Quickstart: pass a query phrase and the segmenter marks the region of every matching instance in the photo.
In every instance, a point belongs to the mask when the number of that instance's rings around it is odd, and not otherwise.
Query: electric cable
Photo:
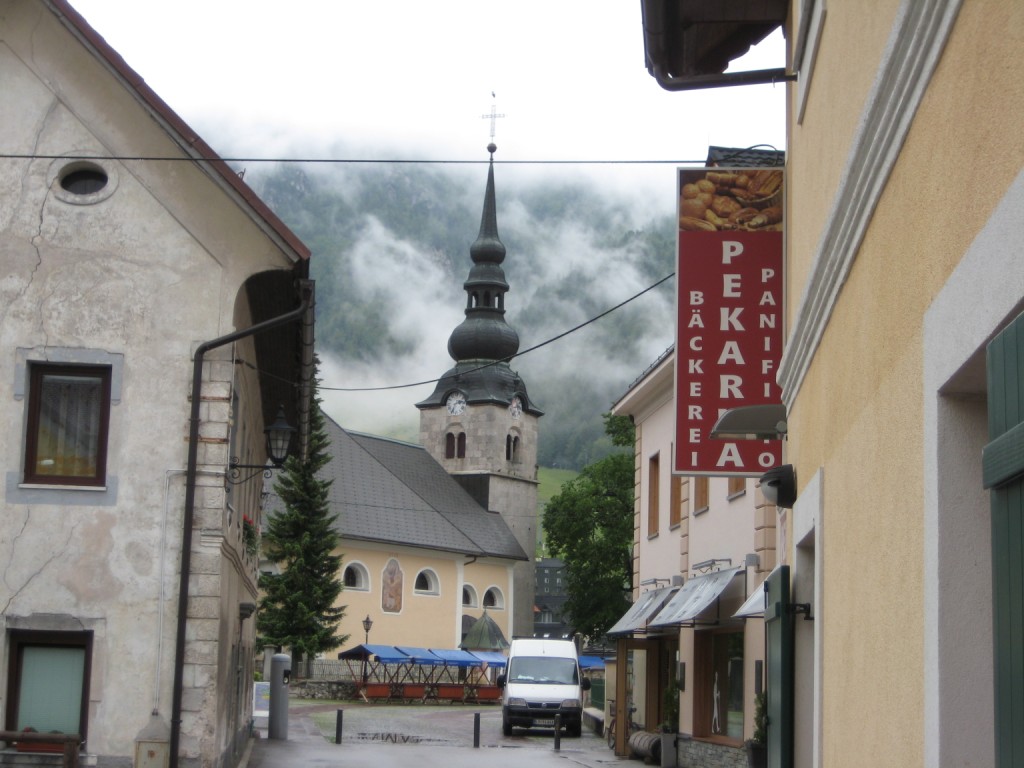
[[[462,373],[470,373],[488,368],[503,363],[507,363],[514,359],[544,347],[580,330],[614,312],[675,277],[675,271],[660,279],[637,293],[614,306],[569,329],[533,346],[502,359],[489,362]],[[375,387],[334,387],[321,384],[317,386],[318,391],[355,392],[385,391],[409,388],[437,383],[441,378],[435,378],[410,383]],[[239,359],[239,363],[266,376],[288,384],[294,384],[294,382],[257,369],[254,364]]]

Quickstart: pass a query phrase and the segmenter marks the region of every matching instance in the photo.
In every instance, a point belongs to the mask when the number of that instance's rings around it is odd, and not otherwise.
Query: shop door
[[[790,579],[789,566],[783,565],[774,570],[765,582],[765,622],[767,665],[767,677],[766,686],[768,723],[767,730],[767,768],[793,768],[794,641],[793,614],[790,602]]]

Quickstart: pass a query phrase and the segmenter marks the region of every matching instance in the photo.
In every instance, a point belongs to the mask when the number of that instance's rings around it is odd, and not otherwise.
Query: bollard
[[[479,748],[480,744],[480,713],[476,712],[474,715],[474,742],[473,744],[474,748]]]
[[[342,740],[343,724],[343,709],[339,708],[336,713],[336,719],[335,742],[337,744],[341,744]]]
[[[562,723],[561,714],[556,714],[554,721],[554,749],[557,753],[560,749],[561,721]]]
[[[290,668],[291,658],[285,654],[275,654],[271,661],[271,672],[270,701],[268,731],[269,738],[287,740],[288,728],[288,687],[291,672]]]

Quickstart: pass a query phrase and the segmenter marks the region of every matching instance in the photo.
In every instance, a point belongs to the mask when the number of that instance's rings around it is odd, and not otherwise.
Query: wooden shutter
[[[990,342],[987,352],[989,443],[983,451],[983,479],[985,487],[990,489],[992,540],[995,718],[997,768],[1007,768],[1024,764],[1024,314]]]
[[[778,566],[765,581],[765,623],[767,663],[767,768],[793,768],[794,660],[794,616],[790,602],[790,580],[789,565]]]

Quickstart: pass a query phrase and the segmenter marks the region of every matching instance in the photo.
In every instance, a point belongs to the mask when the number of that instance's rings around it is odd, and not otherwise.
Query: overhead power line
[[[501,360],[491,362],[466,372],[467,373],[485,369],[501,363],[505,363],[553,343],[597,321],[628,304],[674,277],[675,273],[673,272],[618,304],[583,322],[544,341]],[[357,392],[368,391],[382,391],[408,388],[436,383],[441,379],[435,378],[412,383],[374,387],[333,387],[321,385],[317,389],[324,391]]]
[[[0,153],[0,159],[17,160],[106,160],[142,162],[201,162],[308,164],[469,164],[479,165],[491,163],[490,159],[458,160],[454,159],[400,158],[335,158],[313,157],[302,158],[284,157],[217,157],[209,158],[184,155],[178,156],[150,156],[16,153]],[[706,165],[706,158],[696,159],[602,159],[494,160],[494,164],[517,165]],[[738,158],[746,151],[757,149],[777,150],[774,146],[767,144],[758,144],[735,151]]]

